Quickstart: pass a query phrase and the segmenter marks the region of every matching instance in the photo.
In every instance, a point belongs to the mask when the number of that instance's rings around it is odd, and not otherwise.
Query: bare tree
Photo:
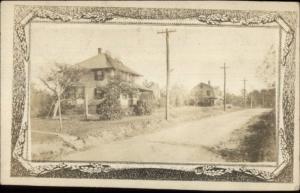
[[[157,104],[158,104],[160,99],[161,99],[161,90],[158,84],[152,81],[146,80],[144,80],[143,83],[143,85],[147,88],[152,90],[153,94]]]
[[[153,81],[145,80],[144,79],[143,84],[146,88],[151,88],[155,83]]]
[[[170,90],[170,104],[173,106],[177,107],[186,105],[188,100],[188,94],[187,96],[188,91],[187,90],[183,85],[179,84],[173,84]]]
[[[44,84],[53,95],[55,98],[54,104],[55,104],[53,111],[52,118],[56,117],[58,112],[60,113],[61,111],[61,104],[60,104],[64,99],[63,93],[69,88],[79,81],[81,76],[84,72],[83,70],[76,67],[65,64],[58,64],[56,63],[54,68],[44,77],[40,77],[40,81]]]

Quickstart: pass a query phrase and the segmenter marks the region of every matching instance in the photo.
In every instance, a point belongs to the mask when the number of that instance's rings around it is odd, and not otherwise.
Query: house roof
[[[79,67],[89,69],[99,69],[112,68],[116,70],[120,70],[120,71],[129,73],[136,76],[141,76],[141,75],[130,68],[126,66],[120,61],[118,59],[112,58],[109,54],[105,53],[98,53],[97,55],[89,58],[79,63],[75,64],[76,65]]]
[[[209,84],[201,82],[202,83],[197,84],[192,90],[191,92],[196,92],[200,90],[208,90],[208,88],[211,92],[212,90],[211,95],[210,97],[213,98],[215,97],[215,90],[213,86]]]
[[[201,83],[198,84],[198,86],[204,85],[203,86],[211,87],[212,86],[206,83],[201,82]]]
[[[210,84],[204,83],[202,82],[198,84],[193,88],[207,88],[214,89]]]

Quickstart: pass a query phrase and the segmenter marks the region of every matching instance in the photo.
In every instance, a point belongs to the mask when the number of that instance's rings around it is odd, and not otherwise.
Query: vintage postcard
[[[53,186],[83,186],[166,189],[218,190],[295,190],[299,188],[299,4],[278,2],[128,2],[5,2],[1,4],[1,184]]]

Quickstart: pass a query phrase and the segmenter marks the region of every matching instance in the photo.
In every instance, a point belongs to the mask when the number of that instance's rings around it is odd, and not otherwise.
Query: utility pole
[[[228,67],[227,68],[226,63],[223,64],[225,65],[220,68],[224,70],[224,90],[223,88],[224,92],[223,103],[224,107],[224,111],[226,111],[226,70]]]
[[[243,94],[244,102],[244,108],[246,108],[246,81],[248,81],[244,78],[243,80],[244,84]]]
[[[165,34],[166,40],[166,96],[165,113],[165,119],[168,120],[169,116],[169,89],[170,77],[170,73],[169,56],[169,33],[176,32],[176,30],[170,30],[166,29],[165,31],[156,32],[159,34]]]

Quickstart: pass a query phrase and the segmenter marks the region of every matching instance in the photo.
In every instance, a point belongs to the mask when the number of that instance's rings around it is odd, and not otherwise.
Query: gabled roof
[[[105,55],[103,54],[98,54],[98,55],[91,57],[79,63],[75,64],[76,65],[82,68],[91,69],[106,68],[110,68],[112,67],[108,62]]]
[[[204,87],[214,89],[210,84],[204,83],[202,82],[195,86],[196,87],[201,87],[199,88]]]
[[[132,74],[136,76],[141,76],[141,75],[130,68],[126,66],[120,61],[117,59],[113,58],[109,55],[106,53],[98,53],[97,55],[87,59],[79,63],[75,64],[76,65],[81,68],[90,69],[98,69],[113,68],[113,69]]]

